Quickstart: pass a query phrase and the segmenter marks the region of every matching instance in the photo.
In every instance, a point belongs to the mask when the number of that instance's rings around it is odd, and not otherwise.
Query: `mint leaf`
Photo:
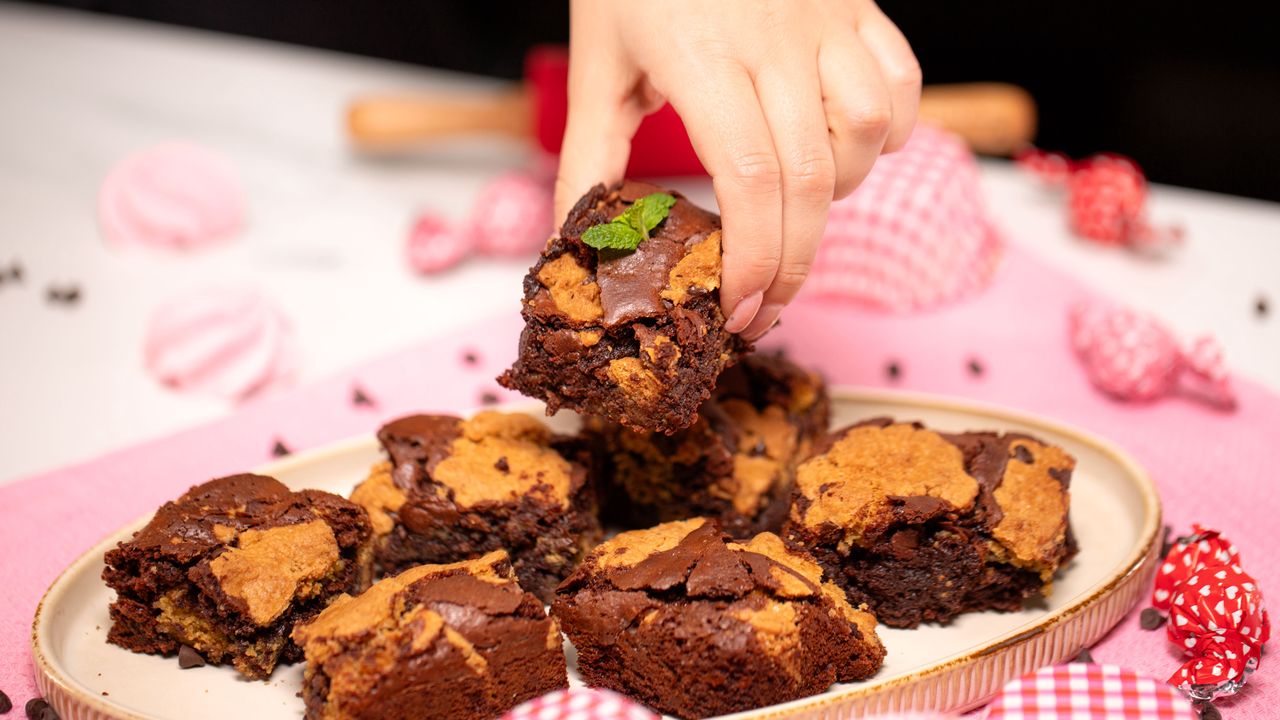
[[[647,238],[649,233],[668,216],[670,210],[676,202],[676,198],[666,193],[653,193],[637,200],[628,210],[640,208],[638,212],[642,228],[637,228]]]
[[[643,236],[627,223],[614,221],[590,227],[582,236],[582,240],[586,245],[598,249],[611,249],[631,251],[635,250],[643,240]]]

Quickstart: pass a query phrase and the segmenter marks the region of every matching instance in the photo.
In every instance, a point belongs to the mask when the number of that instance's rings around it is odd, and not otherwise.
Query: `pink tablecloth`
[[[1272,452],[1280,449],[1280,398],[1247,381],[1239,381],[1240,408],[1227,415],[1176,398],[1145,406],[1121,406],[1101,397],[1087,383],[1066,345],[1066,307],[1089,294],[1077,282],[1015,250],[1006,260],[991,290],[969,303],[917,316],[888,316],[841,306],[806,303],[792,308],[768,344],[784,344],[798,360],[817,366],[835,383],[894,387],[978,398],[1070,421],[1121,443],[1149,467],[1164,499],[1167,521],[1180,531],[1194,521],[1223,528],[1241,551],[1247,569],[1258,578],[1264,591],[1280,592],[1271,531],[1280,512]],[[372,431],[381,420],[412,410],[460,410],[478,405],[486,392],[505,397],[491,380],[513,357],[519,319],[512,313],[457,336],[429,341],[316,385],[256,401],[226,420],[0,488],[0,687],[21,704],[34,692],[27,648],[31,618],[40,595],[62,567],[104,535],[200,481],[267,462],[276,439],[297,450]],[[1166,678],[1178,664],[1173,650],[1160,634],[1139,630],[1135,612],[1093,650],[1094,658]],[[1231,720],[1272,718],[1280,701],[1280,670],[1265,664],[1242,696],[1221,706]],[[377,403],[373,407],[350,402],[356,385]],[[891,381],[884,368],[897,361],[900,377]],[[70,424],[67,432],[92,432],[91,428]],[[971,360],[982,365],[980,376],[970,372]]]

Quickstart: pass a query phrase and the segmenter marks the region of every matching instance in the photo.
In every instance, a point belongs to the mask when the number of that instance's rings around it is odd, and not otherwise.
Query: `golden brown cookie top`
[[[992,492],[1003,516],[992,530],[992,537],[1003,549],[1007,561],[1015,565],[1039,571],[1050,576],[1056,567],[1067,530],[1070,499],[1068,487],[1062,478],[1069,478],[1076,461],[1060,448],[1042,444],[1028,438],[1014,438],[1007,445],[1008,458],[1000,484]]]
[[[341,552],[333,531],[323,520],[316,519],[308,522],[274,527],[261,530],[250,529],[238,534],[238,547],[229,548],[210,562],[210,570],[227,596],[244,603],[249,617],[258,625],[264,627],[274,622],[285,612],[296,597],[306,593],[308,584],[321,579],[332,572]]]

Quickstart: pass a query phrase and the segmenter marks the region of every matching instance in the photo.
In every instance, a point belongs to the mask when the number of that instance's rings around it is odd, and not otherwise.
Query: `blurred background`
[[[1041,111],[1037,145],[1078,157],[1105,150],[1133,156],[1153,181],[1280,201],[1280,57],[1273,34],[1280,25],[1280,5],[1273,3],[1223,3],[1159,2],[1155,0],[1051,2],[980,1],[959,3],[885,0],[880,5],[909,38],[924,70],[926,83],[997,81],[1013,83],[1029,90]],[[45,0],[49,4],[201,28],[510,79],[521,78],[526,50],[538,44],[568,42],[567,2],[473,2],[469,0],[398,2],[347,0],[220,0],[216,2],[172,2],[168,0]]]

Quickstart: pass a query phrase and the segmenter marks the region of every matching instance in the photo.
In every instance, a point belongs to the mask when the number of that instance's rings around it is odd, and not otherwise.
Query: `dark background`
[[[929,83],[989,80],[1012,82],[1027,88],[1040,104],[1039,146],[1076,157],[1106,150],[1134,156],[1154,181],[1280,201],[1280,4],[1179,2],[1146,0],[1018,2],[883,0],[882,7],[911,40]],[[567,41],[567,1],[487,2],[468,0],[46,0],[54,4],[510,78],[520,78],[523,53],[532,44]]]

